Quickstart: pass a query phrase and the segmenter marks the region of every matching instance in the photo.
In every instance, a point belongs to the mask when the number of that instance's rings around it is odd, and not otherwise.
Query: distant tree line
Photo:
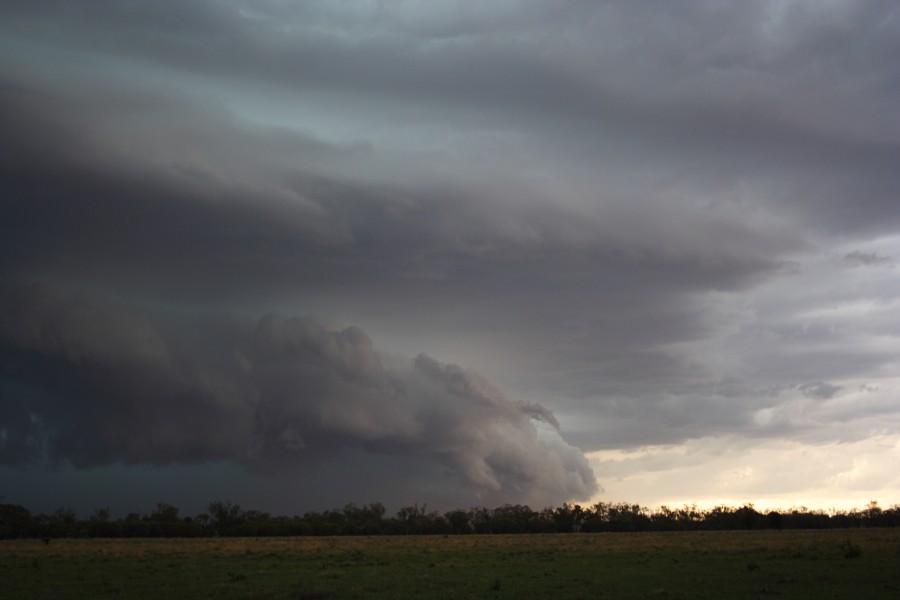
[[[393,516],[387,516],[385,507],[378,502],[360,506],[351,503],[341,509],[290,516],[276,516],[255,510],[245,510],[228,500],[209,503],[207,512],[194,516],[181,516],[178,507],[160,502],[150,514],[131,513],[123,518],[112,519],[107,508],[98,509],[86,519],[78,519],[72,510],[61,508],[50,514],[33,515],[24,506],[0,503],[0,538],[34,538],[95,537],[317,536],[370,535],[416,535],[613,532],[776,529],[806,529],[892,527],[900,526],[900,504],[883,510],[874,500],[861,510],[823,512],[802,507],[785,511],[758,512],[751,503],[738,508],[719,506],[705,511],[691,505],[678,508],[661,507],[653,511],[635,504],[602,502],[586,507],[567,503],[559,507],[534,510],[527,506],[506,504],[497,508],[478,507],[439,512],[417,504],[402,508]]]

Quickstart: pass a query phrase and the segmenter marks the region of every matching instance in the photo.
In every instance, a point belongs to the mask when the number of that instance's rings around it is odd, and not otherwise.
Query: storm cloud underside
[[[357,327],[330,332],[309,319],[266,315],[253,326],[223,318],[201,317],[160,324],[148,313],[128,307],[60,297],[37,287],[9,294],[0,324],[0,355],[3,359],[5,387],[3,463],[15,465],[42,460],[68,461],[80,468],[119,463],[185,464],[228,460],[274,476],[295,476],[305,464],[326,461],[346,450],[417,459],[428,467],[412,474],[404,469],[387,470],[381,477],[399,490],[459,489],[448,494],[459,502],[509,502],[524,498],[537,503],[573,496],[585,497],[597,490],[594,476],[582,453],[562,440],[554,416],[542,406],[513,401],[477,373],[437,362],[423,353],[407,364],[393,358],[395,366],[387,369],[369,337]]]
[[[306,3],[109,2],[10,2],[0,12],[0,145],[3,398],[0,455],[5,465],[69,464],[87,472],[101,465],[232,463],[261,478],[319,476],[323,501],[549,502],[591,498],[608,475],[615,479],[684,468],[657,458],[672,448],[713,465],[706,448],[732,447],[746,462],[752,447],[869,448],[865,440],[900,437],[896,262],[900,253],[900,13],[897,2],[619,3],[548,2]],[[329,466],[349,474],[369,471],[397,487],[393,497],[370,498],[370,487],[333,480]],[[858,489],[824,475],[809,487],[842,496],[899,493],[893,480]],[[773,480],[751,489],[756,498],[800,493]]]

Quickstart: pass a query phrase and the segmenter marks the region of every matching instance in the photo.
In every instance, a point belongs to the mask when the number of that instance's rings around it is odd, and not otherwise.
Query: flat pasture
[[[786,598],[900,598],[900,529],[860,529],[850,530],[448,536],[151,539],[88,539],[12,540],[0,542],[0,599],[122,598],[349,599],[473,599]]]

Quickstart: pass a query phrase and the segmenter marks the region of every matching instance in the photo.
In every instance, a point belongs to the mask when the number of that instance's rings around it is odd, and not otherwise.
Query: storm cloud
[[[42,460],[67,461],[81,468],[118,463],[188,464],[227,459],[270,474],[291,474],[307,462],[324,461],[346,449],[362,449],[373,454],[412,456],[430,466],[429,478],[466,491],[455,496],[472,501],[508,502],[521,498],[547,503],[570,497],[588,497],[598,486],[583,454],[562,440],[553,414],[542,406],[515,401],[475,372],[439,362],[423,354],[410,361],[390,360],[395,366],[387,368],[369,337],[356,326],[330,332],[310,319],[265,315],[254,326],[223,318],[179,318],[162,323],[147,311],[121,305],[100,304],[86,299],[64,299],[35,286],[7,294],[0,331],[5,387],[3,463],[15,465]],[[426,485],[400,470],[382,474],[400,486]]]
[[[585,455],[604,484],[603,456],[676,448],[739,444],[872,447],[859,440],[900,436],[897,284],[894,267],[900,255],[900,11],[896,2],[540,2],[127,2],[7,2],[0,11],[0,283],[3,287],[3,457],[5,465],[59,463],[88,472],[109,464],[194,465],[223,461],[277,482],[306,473],[334,491],[328,502],[369,501],[370,484],[339,482],[369,472],[394,483],[393,499],[538,503],[589,498],[598,489]]]

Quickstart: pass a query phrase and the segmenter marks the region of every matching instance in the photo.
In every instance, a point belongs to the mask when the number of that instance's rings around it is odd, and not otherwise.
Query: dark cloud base
[[[81,469],[118,463],[164,465],[232,461],[251,471],[280,477],[304,475],[330,463],[349,476],[360,467],[384,469],[369,479],[403,483],[397,489],[422,489],[424,501],[440,502],[443,494],[474,502],[529,501],[538,505],[574,498],[588,498],[598,487],[584,454],[561,439],[555,419],[545,407],[513,400],[475,372],[441,363],[423,354],[409,362],[387,367],[369,337],[356,326],[331,332],[309,319],[268,314],[254,324],[224,317],[159,316],[144,309],[57,294],[45,287],[34,285],[5,292],[0,323],[0,351],[4,401],[0,415],[0,461],[5,464],[69,463]],[[356,455],[362,463],[354,467],[348,457]]]

